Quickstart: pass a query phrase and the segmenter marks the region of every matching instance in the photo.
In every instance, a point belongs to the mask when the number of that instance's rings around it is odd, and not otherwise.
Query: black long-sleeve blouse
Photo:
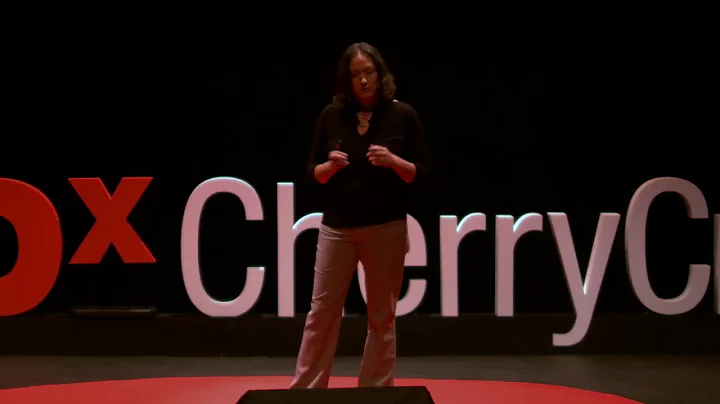
[[[364,135],[359,134],[357,129],[358,121],[356,110],[331,104],[324,108],[317,122],[313,143],[307,167],[307,175],[315,182],[314,170],[317,165],[326,162],[330,151],[336,149],[348,154],[349,166],[340,170],[325,184],[321,186],[323,203],[323,223],[330,227],[349,228],[376,225],[399,219],[404,219],[408,212],[409,189],[412,185],[425,182],[429,176],[429,157],[422,126],[414,108],[405,102],[380,102],[373,110],[369,128]],[[416,176],[411,184],[406,183],[390,168],[372,166],[366,156],[370,145],[385,146],[393,153],[416,166]]]

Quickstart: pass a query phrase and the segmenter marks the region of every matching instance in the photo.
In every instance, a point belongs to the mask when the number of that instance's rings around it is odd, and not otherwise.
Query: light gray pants
[[[395,311],[402,285],[405,258],[409,245],[406,220],[397,220],[385,224],[351,229],[340,229],[321,226],[318,239],[311,309],[307,316],[294,379],[290,388],[327,388],[334,359],[341,324],[342,312],[350,284],[359,262],[364,266],[368,321],[368,330],[359,378],[359,386],[393,386],[396,356]]]

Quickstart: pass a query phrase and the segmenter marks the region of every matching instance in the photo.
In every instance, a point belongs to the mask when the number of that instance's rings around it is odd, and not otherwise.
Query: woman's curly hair
[[[352,58],[359,54],[362,54],[370,58],[373,62],[378,76],[380,99],[387,101],[391,101],[395,98],[396,88],[394,81],[394,77],[390,72],[381,55],[377,49],[368,43],[362,42],[350,45],[346,50],[341,58],[337,69],[335,87],[335,93],[333,97],[333,102],[338,105],[344,107],[354,102],[355,98],[353,94],[349,68]]]

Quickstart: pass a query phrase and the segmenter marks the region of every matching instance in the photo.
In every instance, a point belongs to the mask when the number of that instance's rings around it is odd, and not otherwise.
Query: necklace
[[[369,127],[371,116],[372,118],[372,112],[359,112],[358,114],[357,112],[358,124],[358,132],[360,135],[364,135],[367,131]]]

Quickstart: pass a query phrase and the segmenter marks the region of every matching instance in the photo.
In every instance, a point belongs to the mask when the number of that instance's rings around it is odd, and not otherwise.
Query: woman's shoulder
[[[320,113],[323,115],[330,113],[335,113],[339,112],[340,108],[336,103],[332,102],[322,108]]]
[[[395,99],[392,103],[392,109],[398,113],[411,118],[417,119],[417,113],[413,106],[405,102]]]
[[[342,107],[333,102],[326,105],[320,112],[319,116],[321,120],[325,120],[335,118],[340,116],[342,112]]]
[[[389,106],[389,110],[395,113],[417,119],[417,113],[413,106],[405,102],[394,99]],[[333,115],[338,116],[342,114],[346,111],[342,106],[337,104],[338,103],[331,102],[324,107],[321,111],[320,115],[324,117],[333,116]]]

